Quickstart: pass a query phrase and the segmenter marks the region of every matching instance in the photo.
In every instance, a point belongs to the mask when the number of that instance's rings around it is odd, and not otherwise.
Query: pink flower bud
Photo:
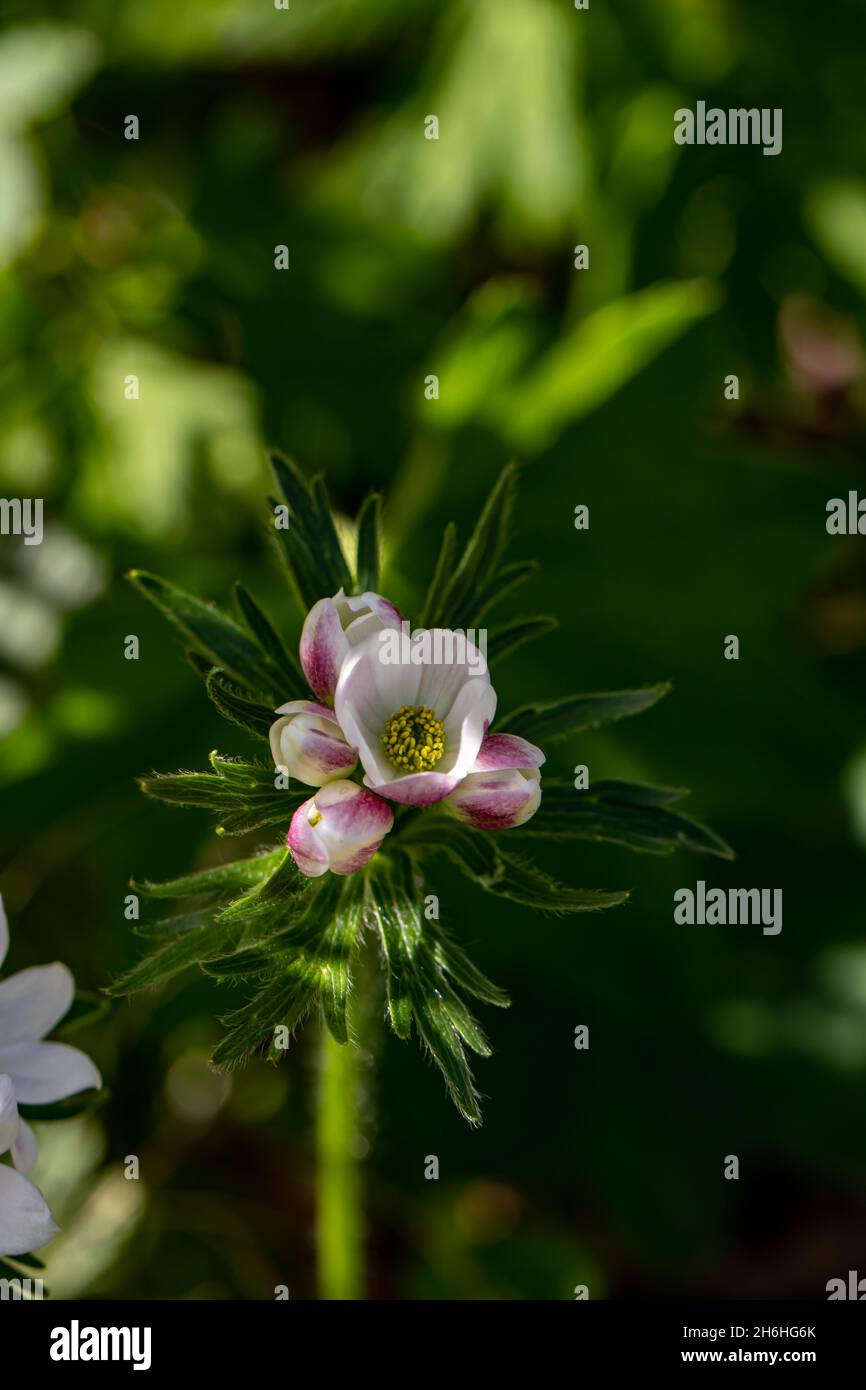
[[[286,769],[290,777],[315,787],[346,777],[353,771],[358,757],[347,742],[331,709],[315,702],[299,700],[286,703],[275,712],[281,716],[270,728],[270,746],[275,767]]]
[[[398,609],[388,600],[372,592],[347,597],[341,588],[332,598],[323,598],[313,605],[305,619],[300,641],[300,660],[311,689],[318,699],[332,703],[341,667],[350,650],[365,639],[387,628],[400,629],[402,618]]]
[[[287,838],[288,846],[301,873],[316,878],[329,870],[337,875],[349,875],[364,866],[375,853],[393,824],[393,815],[388,804],[374,793],[351,781],[341,780],[328,783],[294,812]]]
[[[472,769],[443,803],[459,820],[477,829],[494,830],[514,828],[527,822],[536,812],[541,802],[540,765],[546,760],[541,750],[517,735],[495,734],[485,738]]]

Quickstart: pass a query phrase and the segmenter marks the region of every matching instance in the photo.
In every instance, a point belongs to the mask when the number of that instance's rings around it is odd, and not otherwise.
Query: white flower
[[[485,737],[477,758],[470,772],[442,804],[459,819],[476,829],[497,830],[517,827],[528,821],[535,813],[541,802],[540,767],[546,759],[540,749],[516,735],[494,734]]]
[[[27,1172],[36,1161],[36,1142],[31,1129],[18,1115],[17,1104],[48,1104],[101,1085],[101,1076],[86,1054],[66,1044],[42,1041],[68,1011],[74,997],[74,981],[67,967],[58,963],[25,969],[0,983],[0,1154],[10,1152],[16,1169]],[[0,1253],[24,1253],[45,1243],[56,1230],[41,1196],[32,1184],[6,1165],[0,1164]],[[0,897],[0,966],[5,958],[9,944],[8,923]],[[21,1244],[25,1231],[30,1233],[27,1243]]]
[[[341,666],[335,696],[335,715],[346,739],[357,750],[365,775],[365,785],[385,797],[403,804],[423,806],[438,802],[452,792],[473,767],[496,707],[496,697],[482,653],[468,640],[454,641],[458,635],[444,629],[414,632],[409,659],[395,662],[377,633],[349,651]],[[455,659],[445,662],[419,658],[438,649],[456,651]]]
[[[329,870],[337,875],[348,875],[360,868],[374,855],[393,824],[393,814],[387,803],[355,782],[343,780],[329,783],[295,810],[287,837],[288,846],[301,872],[310,877],[319,877]]]
[[[0,1161],[0,1255],[23,1255],[38,1249],[49,1241],[58,1231],[47,1205],[38,1190],[21,1172],[28,1170],[35,1158],[35,1142],[30,1129],[18,1114],[14,1087],[8,1075],[0,1075],[0,1157],[11,1150],[15,1169]]]
[[[311,689],[319,700],[332,701],[343,662],[352,648],[386,628],[400,629],[402,620],[400,612],[390,601],[370,591],[356,596],[347,596],[342,588],[331,598],[323,598],[313,605],[306,617],[301,634],[299,654],[301,663]]]
[[[314,701],[296,700],[280,706],[275,713],[282,716],[270,728],[270,746],[275,767],[284,767],[290,776],[310,786],[319,787],[329,782],[348,777],[357,765],[357,755],[346,741],[331,709]]]

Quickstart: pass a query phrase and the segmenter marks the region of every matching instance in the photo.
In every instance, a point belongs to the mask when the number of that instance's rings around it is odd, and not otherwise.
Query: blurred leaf
[[[51,1103],[39,1105],[33,1104],[19,1104],[18,1109],[22,1118],[38,1122],[47,1121],[64,1120],[95,1109],[105,1104],[111,1093],[106,1089],[97,1089],[93,1088]]]
[[[866,293],[866,182],[852,178],[836,178],[819,183],[809,191],[806,202],[806,218],[815,239],[834,267],[863,293]]]
[[[519,391],[512,384],[508,401],[491,401],[490,410],[501,409],[508,434],[517,448],[530,452],[540,451],[552,443],[563,429],[603,403],[683,333],[715,309],[719,301],[718,292],[708,280],[661,283],[604,306],[563,333],[535,368],[521,376]]]

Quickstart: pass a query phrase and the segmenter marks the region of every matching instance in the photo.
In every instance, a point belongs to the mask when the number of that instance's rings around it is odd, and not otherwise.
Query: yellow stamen
[[[412,706],[404,705],[387,721],[381,740],[386,753],[392,763],[397,767],[411,773],[429,771],[439,762],[445,751],[445,732],[443,723],[436,718],[432,709],[425,706]]]

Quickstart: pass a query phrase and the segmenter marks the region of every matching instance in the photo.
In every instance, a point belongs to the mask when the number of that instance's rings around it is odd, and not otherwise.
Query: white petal
[[[9,940],[8,922],[3,902],[2,895],[0,895],[0,965],[2,965],[8,950]]]
[[[17,1137],[20,1123],[17,1108],[14,1086],[11,1079],[8,1075],[0,1075],[0,1155],[11,1149]]]
[[[28,1173],[36,1163],[37,1155],[37,1144],[34,1132],[29,1124],[24,1119],[19,1119],[19,1129],[17,1139],[12,1149],[12,1157],[15,1168],[22,1173]]]
[[[7,1165],[0,1165],[0,1255],[13,1256],[27,1254],[44,1246],[59,1230],[52,1218],[48,1207],[38,1190],[30,1181]]]
[[[74,980],[67,967],[58,962],[49,965],[33,967],[19,972],[0,984],[0,1045],[13,1042],[41,1039],[52,1030],[69,1009],[74,995]]]
[[[12,1078],[18,1102],[25,1104],[47,1104],[76,1094],[84,1090],[101,1087],[101,1078],[97,1069],[88,1057],[77,1049],[62,1043],[20,1042],[0,1046],[0,1072],[5,1072]]]

